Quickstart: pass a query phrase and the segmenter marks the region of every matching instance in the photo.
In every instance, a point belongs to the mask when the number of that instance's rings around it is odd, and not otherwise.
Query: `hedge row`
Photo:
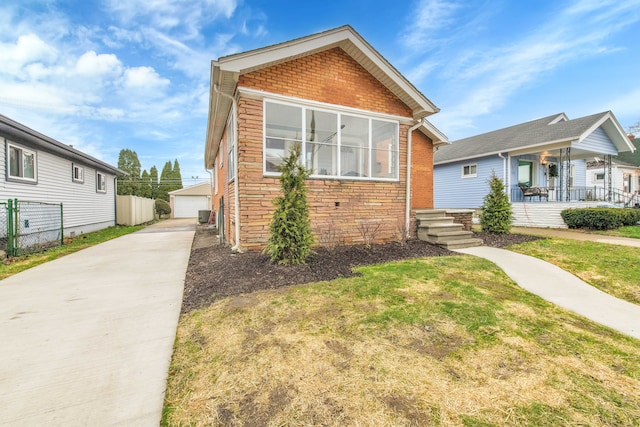
[[[628,226],[637,224],[640,220],[640,209],[600,208],[582,208],[578,209],[568,209],[561,212],[561,216],[569,228],[578,228],[600,230],[616,229],[622,226]]]

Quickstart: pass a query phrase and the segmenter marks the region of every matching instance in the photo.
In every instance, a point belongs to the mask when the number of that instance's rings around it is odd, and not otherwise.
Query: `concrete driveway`
[[[159,426],[167,377],[181,304],[185,275],[195,228],[196,219],[184,220],[167,220],[138,232],[115,239],[25,271],[0,282],[0,426]]]

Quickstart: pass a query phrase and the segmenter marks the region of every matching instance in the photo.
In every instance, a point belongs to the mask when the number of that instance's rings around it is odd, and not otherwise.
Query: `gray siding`
[[[498,177],[502,178],[503,174],[503,160],[497,156],[491,156],[477,159],[434,166],[434,208],[478,208],[482,206],[484,197],[489,191],[489,187],[488,183],[491,177],[495,173]],[[477,176],[472,178],[462,178],[462,171],[463,165],[477,164]]]
[[[63,203],[63,222],[66,235],[71,231],[80,232],[87,232],[113,225],[115,225],[115,200],[114,175],[100,170],[106,177],[106,193],[97,193],[96,188],[96,169],[55,155],[42,150],[35,150],[37,154],[37,184],[32,184],[17,182],[7,182],[6,177],[6,138],[0,138],[1,147],[0,154],[0,201],[16,198],[23,200],[53,203]],[[77,183],[72,181],[72,163],[84,168],[84,183]],[[13,144],[34,150],[33,148],[25,144],[12,142]]]
[[[615,146],[602,128],[599,127],[581,142],[572,144],[572,147],[579,148],[583,150],[589,150],[598,153],[604,154],[617,155],[618,152]]]

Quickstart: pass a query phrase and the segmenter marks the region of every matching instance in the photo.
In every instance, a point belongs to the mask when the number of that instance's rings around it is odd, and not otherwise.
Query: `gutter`
[[[411,199],[411,173],[412,151],[412,133],[421,126],[423,125],[424,119],[420,119],[414,126],[410,127],[408,131],[407,142],[407,167],[406,190],[406,196],[405,219],[405,226],[406,230],[407,238],[410,238],[410,221]]]
[[[215,92],[231,100],[232,104],[232,122],[234,127],[233,138],[234,150],[233,154],[234,158],[234,188],[235,230],[235,237],[236,243],[231,249],[234,251],[238,251],[240,244],[240,225],[239,202],[239,186],[238,179],[239,181],[238,170],[238,144],[237,121],[237,102],[235,98],[219,90],[218,85],[214,83],[213,87]]]

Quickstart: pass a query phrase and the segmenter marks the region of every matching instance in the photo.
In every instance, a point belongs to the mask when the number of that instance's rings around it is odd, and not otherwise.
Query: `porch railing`
[[[571,187],[568,191],[564,188],[547,188],[548,192],[548,198],[535,196],[531,197],[523,197],[522,191],[517,185],[510,189],[511,202],[545,202],[550,201],[567,202],[590,201],[598,201],[607,202],[628,207],[636,207],[640,206],[640,194],[636,193],[626,193],[618,189],[614,189],[610,192],[605,188],[596,186],[586,187]]]

